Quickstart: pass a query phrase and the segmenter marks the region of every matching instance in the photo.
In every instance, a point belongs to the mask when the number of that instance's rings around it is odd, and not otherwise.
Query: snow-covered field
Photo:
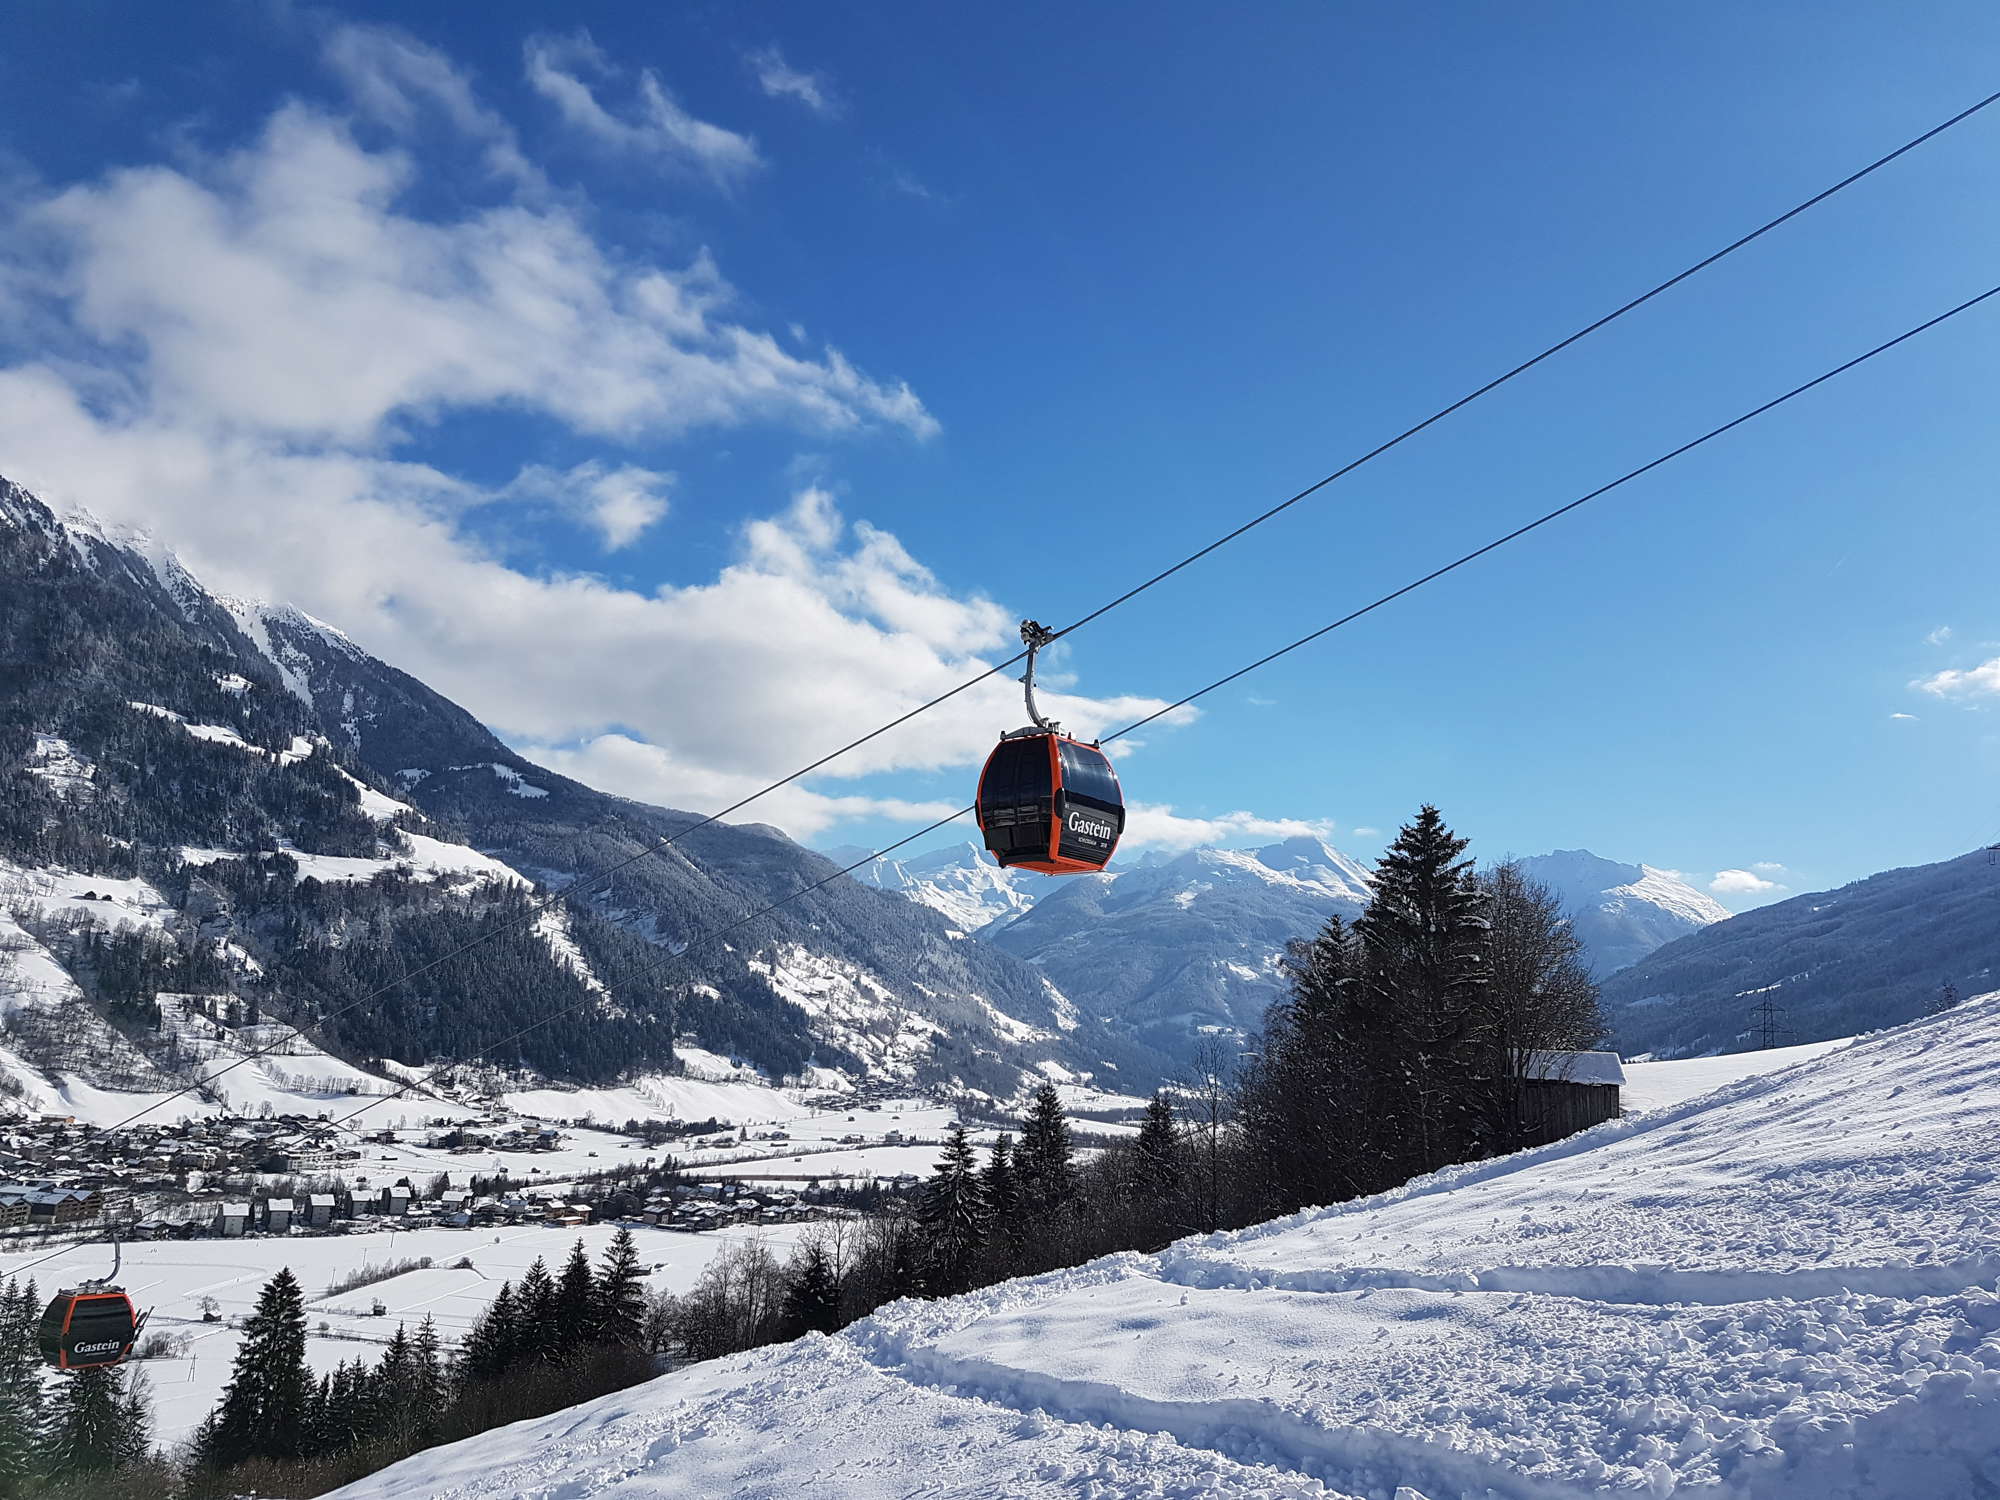
[[[426,1229],[338,1236],[137,1243],[124,1247],[121,1283],[150,1314],[149,1330],[185,1336],[188,1348],[178,1357],[139,1362],[152,1385],[157,1439],[168,1446],[190,1433],[214,1405],[227,1381],[240,1336],[227,1322],[251,1313],[261,1286],[281,1267],[290,1266],[306,1294],[310,1361],[319,1372],[358,1356],[373,1361],[400,1321],[412,1326],[432,1315],[448,1343],[460,1338],[503,1281],[516,1279],[538,1255],[556,1272],[580,1236],[595,1263],[616,1227],[595,1225],[568,1232],[537,1227],[478,1230]],[[760,1238],[782,1257],[804,1232],[804,1226],[736,1227],[698,1234],[633,1227],[649,1286],[674,1293],[691,1288],[709,1262],[733,1243]],[[32,1272],[46,1292],[68,1277],[102,1275],[108,1268],[108,1250],[98,1244]],[[329,1284],[356,1269],[429,1256],[435,1265],[337,1295],[326,1295]],[[0,1281],[12,1274],[8,1266],[34,1259],[34,1252],[0,1255]],[[213,1297],[224,1323],[202,1323],[202,1297]],[[378,1298],[387,1310],[379,1318],[370,1311]],[[470,1259],[473,1269],[452,1269],[460,1259]]]
[[[1777,1071],[1849,1046],[1851,1037],[1706,1057],[1627,1063],[1624,1067],[1626,1082],[1620,1101],[1627,1114],[1639,1114],[1677,1105],[1744,1078]]]
[[[739,1356],[415,1458],[340,1492],[357,1500],[696,1497],[1370,1496],[1370,1500],[1538,1500],[1596,1494],[1755,1500],[1939,1500],[2000,1492],[2000,992],[1955,1010],[1506,1160],[1450,1170],[1379,1197],[935,1302],[900,1302],[840,1334]]]

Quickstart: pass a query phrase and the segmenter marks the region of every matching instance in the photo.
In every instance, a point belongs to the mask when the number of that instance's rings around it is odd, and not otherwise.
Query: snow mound
[[[1443,1172],[1378,1197],[934,1302],[901,1301],[844,1331],[693,1368],[580,1407],[418,1456],[339,1492],[356,1500],[742,1496],[1367,1496],[1375,1500],[1701,1495],[1719,1500],[1919,1500],[1996,1492],[2000,1456],[2000,991],[1951,1012],[1538,1151]]]

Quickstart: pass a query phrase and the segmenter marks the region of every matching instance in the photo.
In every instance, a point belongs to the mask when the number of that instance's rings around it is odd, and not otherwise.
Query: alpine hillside
[[[1881,872],[1833,891],[1802,895],[1744,913],[1671,943],[1602,983],[1602,999],[1615,1044],[1628,1053],[1680,1056],[1740,1051],[1761,1041],[1760,1006],[1769,1002],[1781,1041],[1806,1042],[1842,1036],[1909,1020],[1940,1006],[1948,997],[1990,990],[2000,969],[2000,870],[1983,850],[1942,862]]]
[[[458,706],[296,609],[218,596],[147,538],[55,516],[26,491],[0,480],[0,856],[6,863],[3,994],[10,1042],[40,1068],[123,1086],[157,1085],[186,1071],[173,1043],[182,995],[220,1001],[195,1010],[299,1023],[340,1056],[414,1064],[474,1057],[513,1036],[490,1061],[561,1081],[598,1082],[672,1067],[676,1037],[752,1063],[775,1081],[893,1080],[1011,1094],[1042,1069],[1143,1087],[1157,1062],[1080,1011],[1045,975],[999,950],[961,940],[944,916],[840,877],[801,896],[838,867],[765,826],[694,825],[696,816],[608,796],[524,761]],[[624,862],[677,831],[686,836],[532,920],[520,920],[531,892]],[[787,896],[786,907],[682,953],[692,938]],[[401,985],[395,980],[485,936],[491,939]]]

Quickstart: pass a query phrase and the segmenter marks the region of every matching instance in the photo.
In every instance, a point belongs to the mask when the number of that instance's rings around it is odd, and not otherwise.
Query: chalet
[[[294,1202],[291,1198],[269,1198],[262,1203],[262,1227],[266,1232],[276,1234],[288,1234],[292,1226],[295,1211]]]
[[[400,1218],[408,1213],[411,1200],[411,1190],[407,1185],[397,1184],[386,1187],[381,1190],[379,1211],[385,1215]]]
[[[306,1228],[323,1229],[329,1226],[335,1217],[336,1199],[332,1193],[313,1193],[306,1198],[305,1219]]]
[[[10,1229],[26,1227],[31,1221],[31,1209],[25,1198],[0,1198],[0,1229]]]
[[[1523,1146],[1546,1144],[1621,1116],[1620,1094],[1625,1078],[1618,1053],[1601,1051],[1539,1051],[1529,1054],[1522,1078],[1522,1111],[1526,1133]]]
[[[223,1202],[218,1209],[215,1224],[216,1233],[223,1238],[243,1237],[251,1221],[251,1205],[246,1202]]]

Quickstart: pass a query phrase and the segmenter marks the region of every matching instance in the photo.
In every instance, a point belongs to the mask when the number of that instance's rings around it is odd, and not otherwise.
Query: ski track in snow
[[[1604,1494],[1749,1500],[1936,1500],[2000,1492],[2000,992],[1948,1013],[1758,1074],[1538,1150],[1441,1172],[1377,1197],[931,1302],[898,1302],[843,1331],[694,1368],[556,1415],[422,1455],[340,1492],[353,1500],[740,1497],[1331,1495],[1386,1500],[1566,1500]]]

